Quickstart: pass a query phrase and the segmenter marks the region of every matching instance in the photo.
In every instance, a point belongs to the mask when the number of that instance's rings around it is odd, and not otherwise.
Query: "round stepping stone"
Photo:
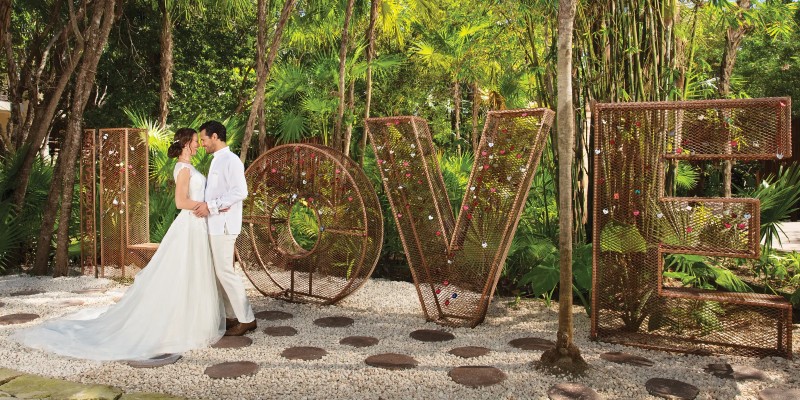
[[[484,366],[461,366],[450,370],[448,374],[453,381],[462,385],[475,388],[489,386],[503,382],[507,377],[504,372],[494,367]]]
[[[297,330],[295,328],[288,326],[279,326],[275,327],[267,327],[262,331],[269,336],[277,337],[286,336],[293,336],[297,334]]]
[[[609,352],[600,354],[600,358],[604,360],[620,364],[627,364],[639,366],[650,367],[654,365],[654,362],[646,358],[627,353],[621,352]]]
[[[183,357],[179,354],[163,354],[149,359],[141,360],[132,360],[126,361],[126,364],[132,367],[137,368],[154,368],[172,364],[176,362]]]
[[[767,380],[768,378],[766,374],[762,371],[753,367],[737,365],[733,366],[727,363],[720,363],[718,364],[708,364],[708,366],[704,368],[705,372],[713,375],[719,378],[725,379],[744,380]]]
[[[40,317],[38,314],[26,313],[16,313],[14,314],[10,314],[0,317],[0,325],[6,325],[21,324],[29,322],[39,318]]]
[[[79,294],[101,294],[105,293],[106,289],[96,288],[92,288],[88,289],[84,289],[75,291],[72,291],[72,293]]]
[[[517,338],[508,342],[513,347],[524,350],[537,350],[544,351],[555,347],[555,343],[550,340],[534,337]]]
[[[439,330],[435,330],[421,329],[422,330],[417,330],[410,333],[410,337],[416,340],[426,342],[440,342],[452,340],[456,337],[453,334],[448,332]]]
[[[22,296],[26,296],[40,294],[45,293],[44,291],[32,289],[30,290],[26,290],[14,292],[9,295],[13,297]]]
[[[403,354],[391,353],[383,353],[370,356],[365,359],[365,364],[375,367],[391,370],[399,370],[415,368],[419,363],[412,357]]]
[[[587,386],[577,383],[560,383],[551,387],[547,392],[549,399],[554,400],[600,400],[601,398],[597,392]]]
[[[758,393],[758,400],[795,400],[800,398],[800,389],[786,389],[768,388],[763,390]]]
[[[204,373],[212,379],[235,378],[248,375],[252,375],[257,372],[259,367],[256,363],[247,361],[238,361],[236,362],[227,362],[216,364],[205,369]]]
[[[316,325],[321,327],[330,328],[346,327],[351,325],[355,322],[352,318],[340,316],[335,316],[331,317],[325,317],[317,319],[313,322]]]
[[[293,314],[286,312],[274,310],[266,310],[255,313],[255,317],[258,319],[270,321],[283,320],[289,319],[293,318]]]
[[[376,345],[380,341],[377,338],[368,336],[349,336],[351,337],[346,337],[340,340],[339,344],[347,345],[359,348],[368,347]]]
[[[281,354],[281,356],[287,359],[294,360],[305,360],[303,361],[317,360],[321,359],[328,354],[326,350],[316,347],[291,347],[284,350]]]
[[[54,303],[55,306],[65,307],[78,306],[86,304],[83,300],[71,299],[67,300],[65,300],[58,302]]]
[[[690,400],[696,398],[699,393],[699,389],[696,387],[690,384],[676,380],[663,378],[653,378],[644,383],[647,390],[651,395],[668,399],[685,399]]]
[[[213,348],[241,348],[250,346],[253,342],[251,338],[246,336],[223,336],[219,341],[211,346]]]
[[[459,357],[466,358],[470,358],[479,357],[488,354],[490,351],[490,349],[484,347],[470,346],[463,347],[458,347],[453,349],[448,352],[451,354]]]

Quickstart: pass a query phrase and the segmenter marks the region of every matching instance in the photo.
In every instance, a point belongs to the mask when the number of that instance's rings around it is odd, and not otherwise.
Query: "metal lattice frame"
[[[426,120],[415,117],[370,118],[366,120],[366,127],[375,151],[378,165],[426,318],[445,325],[473,327],[482,322],[495,289],[518,223],[555,114],[546,108],[489,112],[458,218],[455,221]]]
[[[359,165],[337,150],[324,146],[309,144],[291,144],[275,147],[262,155],[245,171],[250,193],[244,204],[244,226],[236,244],[237,256],[243,270],[254,285],[264,295],[291,301],[330,304],[337,302],[363,285],[372,273],[379,257],[383,239],[383,220],[379,202],[373,187]],[[313,221],[306,225],[316,227],[316,240],[312,248],[306,250],[298,244],[292,232],[292,227],[302,215],[298,208],[304,208],[305,216]]]
[[[96,192],[97,162],[95,145],[97,137],[95,129],[86,129],[83,135],[79,173],[80,175],[79,192],[80,224],[81,268],[82,275],[97,276],[97,238],[96,215],[97,211]]]
[[[791,357],[791,304],[779,296],[745,293],[733,293],[687,288],[663,275],[665,254],[674,253],[714,256],[758,258],[760,250],[759,200],[737,198],[680,198],[665,196],[665,171],[680,160],[771,160],[790,156],[790,98],[769,98],[765,99],[596,104],[592,106],[595,126],[592,327],[592,337],[605,341],[658,349],[691,352],[731,353],[753,356],[775,355]]]
[[[149,223],[148,150],[147,135],[144,129],[100,129],[96,146],[99,169],[97,192],[99,211],[99,242],[100,264],[96,275],[102,277],[132,276],[147,264],[149,257],[136,249],[136,246],[149,242]],[[87,181],[82,181],[82,185],[89,186],[88,167],[91,161],[82,158],[82,165],[86,165]],[[93,153],[87,150],[83,155],[87,157]],[[126,270],[131,265],[134,269]]]

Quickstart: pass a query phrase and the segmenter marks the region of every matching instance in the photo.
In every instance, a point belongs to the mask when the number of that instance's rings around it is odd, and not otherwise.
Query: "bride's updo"
[[[193,137],[196,133],[195,129],[189,128],[181,128],[176,131],[172,142],[168,149],[167,153],[168,157],[172,158],[176,158],[180,156],[185,146],[192,142]]]

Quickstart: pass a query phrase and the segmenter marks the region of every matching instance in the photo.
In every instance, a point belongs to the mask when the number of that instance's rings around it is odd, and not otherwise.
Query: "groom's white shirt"
[[[241,233],[242,217],[242,201],[248,196],[247,183],[244,172],[244,166],[239,157],[230,151],[227,146],[213,153],[213,158],[209,170],[205,192],[205,197],[210,213],[207,219],[208,223],[209,235],[237,235]],[[219,210],[228,208],[227,212],[220,213]]]

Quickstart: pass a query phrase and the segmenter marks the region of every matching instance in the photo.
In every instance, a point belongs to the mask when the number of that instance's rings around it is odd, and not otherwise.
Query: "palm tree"
[[[335,124],[333,146],[348,155],[349,143],[345,143],[345,139],[342,132],[342,124],[344,116],[345,102],[345,86],[346,72],[345,68],[347,59],[350,23],[353,11],[354,4],[354,0],[347,0],[344,22],[342,31],[341,42],[339,53],[339,102]]]
[[[461,84],[468,73],[470,65],[474,62],[477,50],[481,48],[482,33],[490,26],[487,22],[478,19],[477,23],[468,22],[460,26],[452,25],[436,29],[425,35],[424,39],[415,43],[414,54],[427,65],[433,68],[438,68],[446,70],[450,76],[452,88],[454,115],[454,132],[457,143],[457,152],[461,154],[460,132],[461,122]],[[428,28],[421,27],[420,31],[425,32]]]
[[[372,0],[370,3],[370,15],[366,38],[367,40],[367,48],[366,61],[367,65],[366,78],[366,87],[364,120],[370,117],[370,112],[372,93],[372,66],[371,64],[375,54],[375,31],[378,15],[378,10],[382,0]],[[359,164],[363,166],[364,156],[364,152],[366,147],[367,135],[363,133],[359,146]]]
[[[247,153],[255,125],[255,122],[262,107],[264,99],[265,87],[281,41],[283,33],[296,0],[286,0],[283,7],[280,18],[275,29],[268,54],[265,61],[263,56],[265,48],[266,24],[266,13],[267,9],[266,0],[259,0],[258,7],[258,17],[259,23],[257,65],[258,80],[256,89],[256,93],[248,120],[246,124],[244,136],[242,140],[240,157],[243,162],[246,160]],[[267,132],[260,132],[262,136]]]
[[[173,56],[173,26],[176,21],[175,14],[182,12],[186,16],[204,13],[208,7],[216,11],[220,17],[234,17],[243,13],[246,8],[252,5],[249,0],[156,0],[155,6],[161,14],[160,50],[160,80],[158,122],[161,129],[165,129],[169,110],[169,101],[172,96],[171,87],[174,63]]]
[[[572,88],[572,37],[577,0],[559,0],[558,24],[557,95],[557,113],[559,184],[559,249],[560,259],[559,324],[556,347],[544,352],[541,357],[543,365],[552,366],[571,372],[579,372],[588,368],[573,340],[572,299],[572,246],[573,242],[572,183],[572,169],[575,128]]]

